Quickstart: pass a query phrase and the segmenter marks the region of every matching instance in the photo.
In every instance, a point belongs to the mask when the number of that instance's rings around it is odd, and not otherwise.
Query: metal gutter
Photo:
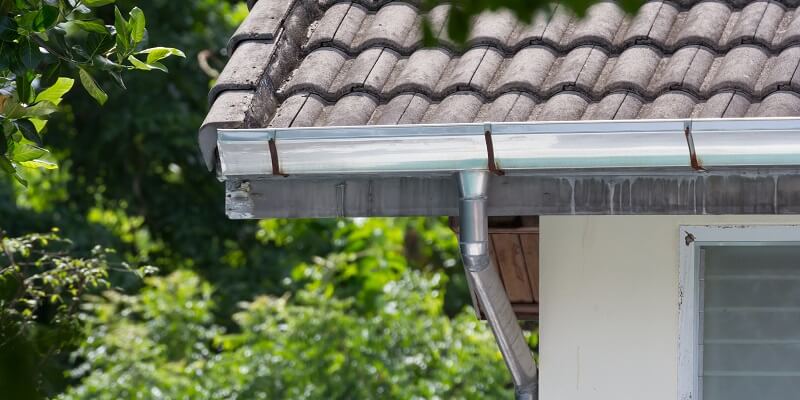
[[[274,129],[219,129],[217,142],[222,177],[265,177],[276,175],[295,177],[345,176],[369,174],[399,174],[409,176],[423,176],[471,170],[495,169],[508,172],[557,170],[600,171],[622,169],[682,168],[707,169],[722,167],[775,167],[800,165],[800,118],[750,118],[744,119],[703,119],[499,123],[294,128]]]

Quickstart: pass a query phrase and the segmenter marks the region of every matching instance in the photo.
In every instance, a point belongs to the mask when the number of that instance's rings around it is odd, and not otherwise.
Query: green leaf
[[[89,20],[72,20],[71,23],[79,27],[84,31],[107,35],[109,32],[107,27],[101,21],[97,20],[93,21]]]
[[[114,23],[116,34],[117,54],[123,55],[127,55],[131,47],[130,44],[130,33],[127,21],[123,17],[118,7],[115,7],[115,19]]]
[[[53,113],[58,111],[58,107],[53,103],[49,101],[40,101],[33,105],[25,108],[23,111],[23,116],[30,118],[43,118],[48,116]]]
[[[122,65],[123,64],[116,63],[109,59],[100,55],[98,55],[93,58],[94,66],[104,71],[112,71],[117,70],[132,69],[128,66]]]
[[[39,158],[49,153],[47,152],[49,151],[37,146],[24,143],[21,144],[16,144],[13,148],[10,155],[12,160],[16,162],[20,162],[31,161]]]
[[[4,15],[6,13],[2,13],[3,17],[0,17],[0,41],[11,42],[18,36],[17,31],[17,24],[11,17]]]
[[[128,61],[137,69],[142,70],[146,70],[148,71],[154,69],[153,67],[138,59],[133,55],[128,56]]]
[[[27,39],[21,39],[19,45],[19,57],[24,67],[28,70],[35,70],[42,58],[42,54],[39,50],[39,46],[31,40]]]
[[[43,5],[39,11],[39,15],[36,20],[36,30],[40,32],[53,27],[58,21],[59,15],[59,9],[56,7],[48,5]]]
[[[108,95],[103,91],[89,72],[82,68],[79,68],[79,75],[82,85],[91,96],[102,106],[108,99]]]
[[[74,84],[74,79],[63,77],[59,77],[55,84],[37,94],[35,98],[35,102],[48,101],[56,105],[60,103],[64,95],[66,95],[72,88]]]
[[[87,6],[90,7],[98,7],[114,3],[116,1],[114,0],[83,0],[82,3]]]
[[[139,43],[144,39],[145,29],[145,17],[143,11],[137,7],[134,7],[130,12],[129,28],[131,33],[131,38],[133,42],[134,46]]]
[[[0,154],[0,168],[4,170],[4,171],[9,174],[13,174],[17,173],[15,168],[11,162],[7,157],[5,154]]]
[[[25,71],[25,73],[18,75],[16,79],[16,84],[17,96],[20,102],[27,104],[32,103],[34,98],[34,92],[32,86],[33,80],[37,77],[33,71]]]
[[[180,57],[185,58],[185,54],[180,50],[174,48],[160,47],[155,47],[140,51],[136,54],[148,54],[147,58],[146,63],[151,64],[154,62],[158,61],[173,55]]]
[[[36,160],[25,161],[18,163],[21,165],[30,168],[42,168],[50,170],[57,169],[58,167],[57,163],[52,162],[42,159],[34,159]]]
[[[42,141],[33,122],[27,119],[20,119],[13,122],[17,128],[22,134],[24,138],[40,146],[42,145]]]

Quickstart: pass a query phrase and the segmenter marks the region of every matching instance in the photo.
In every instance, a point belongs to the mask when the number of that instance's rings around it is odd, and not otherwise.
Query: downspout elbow
[[[488,227],[487,200],[489,177],[489,171],[463,171],[458,174],[460,198],[459,208],[460,218],[460,250],[466,271],[474,284],[474,288],[481,308],[492,330],[515,385],[515,395],[518,400],[538,400],[538,374],[535,362],[515,316],[499,275],[491,260]]]

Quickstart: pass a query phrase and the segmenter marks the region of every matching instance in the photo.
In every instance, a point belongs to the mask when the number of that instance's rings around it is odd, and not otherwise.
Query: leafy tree
[[[184,57],[180,50],[164,47],[146,48],[147,31],[144,13],[137,7],[132,8],[127,19],[118,8],[114,9],[113,25],[107,25],[95,15],[94,9],[111,4],[115,0],[38,0],[34,1],[0,0],[0,125],[2,129],[0,140],[0,167],[7,173],[13,175],[20,183],[27,184],[16,169],[23,167],[52,169],[57,167],[43,147],[42,134],[48,118],[58,110],[58,105],[73,86],[74,79],[78,79],[87,92],[102,106],[109,97],[95,78],[101,72],[113,78],[117,85],[124,88],[123,73],[129,69],[168,71],[161,61],[172,55]]]
[[[220,334],[223,328],[212,323],[210,285],[191,272],[178,271],[165,278],[149,278],[147,287],[137,296],[108,295],[95,301],[87,329],[88,340],[84,341],[77,355],[82,362],[73,372],[75,378],[82,378],[80,384],[68,390],[62,399],[176,398],[185,399],[262,399],[285,398],[299,399],[440,398],[498,398],[507,393],[510,381],[490,331],[465,310],[452,320],[442,314],[442,275],[407,271],[375,297],[374,311],[364,313],[354,298],[333,299],[320,290],[304,289],[284,297],[260,296],[244,304],[235,317],[239,333]]]
[[[136,273],[141,275],[152,272],[151,266],[136,270],[124,263],[115,263],[109,260],[112,250],[96,247],[85,257],[78,257],[72,253],[69,241],[59,237],[56,231],[46,234],[32,234],[16,238],[7,237],[0,232],[0,386],[10,398],[20,398],[33,399],[54,391],[54,383],[62,380],[58,373],[58,365],[51,365],[52,357],[76,344],[81,337],[81,325],[77,318],[84,295],[94,291],[111,289],[109,272]]]

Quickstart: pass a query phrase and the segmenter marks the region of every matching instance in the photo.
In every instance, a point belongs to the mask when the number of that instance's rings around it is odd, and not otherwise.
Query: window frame
[[[681,225],[679,229],[679,249],[678,322],[678,358],[677,362],[678,400],[701,400],[700,379],[702,356],[700,349],[702,322],[700,318],[701,297],[700,290],[701,256],[703,248],[713,246],[800,245],[800,225],[754,225]]]

